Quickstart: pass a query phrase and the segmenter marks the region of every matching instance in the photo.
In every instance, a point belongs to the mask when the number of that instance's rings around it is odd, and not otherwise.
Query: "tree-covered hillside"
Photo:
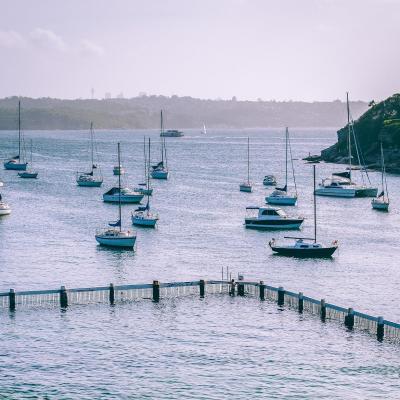
[[[46,98],[35,99],[29,98],[21,98],[24,129],[84,129],[89,126],[89,122],[93,121],[96,128],[102,129],[157,128],[159,124],[159,117],[160,109],[164,110],[166,128],[201,128],[204,122],[208,128],[218,128],[275,127],[288,126],[307,127],[340,126],[345,119],[345,105],[340,101],[311,103],[290,101],[285,102],[265,101],[204,100],[189,97],[142,96],[130,99],[84,100],[65,100]],[[15,129],[17,121],[17,96],[0,100],[0,129]],[[367,109],[367,104],[363,102],[352,102],[353,113],[358,116]]]

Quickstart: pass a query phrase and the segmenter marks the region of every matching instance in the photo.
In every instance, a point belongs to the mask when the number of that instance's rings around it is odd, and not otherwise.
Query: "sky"
[[[345,98],[345,92],[349,91],[352,100],[381,100],[400,90],[400,0],[111,0],[0,0],[0,97],[13,96],[72,98],[90,98],[94,88],[94,98],[103,98],[108,91],[115,98],[120,92],[126,97],[136,97],[139,93],[186,96],[210,99],[229,99],[236,95],[238,100],[284,100],[327,101]]]

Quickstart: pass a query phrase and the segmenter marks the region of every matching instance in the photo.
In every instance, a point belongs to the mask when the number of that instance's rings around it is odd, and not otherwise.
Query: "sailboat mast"
[[[163,113],[161,109],[161,124],[160,128],[161,144],[161,157],[162,165],[164,162],[164,137],[162,136],[163,132]]]
[[[149,192],[150,184],[150,176],[148,172],[147,173],[147,178],[146,176],[147,182],[147,202],[148,208],[150,204],[150,196]],[[148,171],[150,167],[150,145],[151,147],[150,136],[148,139]],[[147,212],[149,213],[149,208]]]
[[[119,192],[118,190],[119,195],[118,199],[119,211],[119,229],[121,233],[122,228],[121,203],[121,173],[119,173],[118,176],[118,182]],[[118,163],[119,167],[121,165],[120,160],[120,144],[118,141]]]
[[[248,140],[247,143],[248,141],[247,145],[248,144],[247,148],[248,162],[248,183],[250,183],[250,163],[249,148],[249,138],[248,136]]]
[[[351,145],[351,136],[350,117],[349,100],[349,96],[347,91],[346,93],[347,112],[348,132],[348,147],[349,167],[349,175],[350,181],[351,183],[352,168],[352,164]]]
[[[318,242],[317,241],[317,229],[316,210],[316,167],[314,163],[313,165],[313,189],[314,209],[314,243]]]
[[[21,162],[21,103],[19,100],[18,105],[18,141],[19,145],[18,150],[18,157],[19,161],[17,162]]]
[[[33,164],[33,159],[32,152],[33,154],[33,149],[32,138],[30,141],[30,163],[32,168]]]
[[[288,165],[287,167],[288,159],[288,127],[286,127],[285,139],[286,143],[285,148],[286,148],[285,159],[285,186],[287,192],[288,174]]]
[[[94,140],[93,133],[93,122],[91,122],[90,128],[91,146],[91,169],[92,175],[94,170],[93,168],[94,164],[94,155],[93,140]]]

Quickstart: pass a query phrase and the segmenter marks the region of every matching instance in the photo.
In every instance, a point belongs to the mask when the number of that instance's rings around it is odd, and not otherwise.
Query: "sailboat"
[[[131,214],[132,224],[138,226],[154,228],[159,218],[157,214],[151,213],[150,208],[150,194],[147,194],[147,201],[146,206],[140,206]],[[148,159],[146,171],[148,171],[150,166],[150,139],[149,137],[148,148],[149,148],[148,155]],[[150,181],[150,177],[147,172],[146,179],[147,185],[146,189],[149,189]]]
[[[316,187],[315,170],[315,163],[313,166],[313,172],[314,190],[313,194],[314,204],[314,238],[307,238],[285,237],[287,239],[296,239],[295,243],[292,245],[277,245],[276,240],[273,239],[268,243],[273,252],[283,256],[295,257],[322,258],[331,257],[338,247],[338,242],[334,241],[331,245],[326,246],[317,242],[317,230],[316,207],[316,195],[315,191]],[[312,241],[309,243],[306,241]]]
[[[382,190],[380,194],[376,198],[372,199],[371,204],[373,209],[384,211],[388,211],[389,207],[389,196],[387,186],[386,173],[385,169],[384,156],[382,143],[382,141],[380,145],[381,149],[381,180]]]
[[[110,228],[106,228],[97,232],[95,236],[96,241],[101,245],[112,247],[125,248],[133,248],[135,244],[136,240],[136,232],[126,231],[122,230],[122,223],[121,200],[121,178],[119,174],[118,178],[119,198],[118,204],[119,212],[119,217],[118,221],[109,223]],[[118,143],[118,161],[120,164],[120,143]]]
[[[7,170],[20,170],[25,171],[27,167],[28,163],[23,161],[23,149],[22,144],[21,121],[21,103],[19,100],[18,105],[18,155],[9,160],[4,163],[4,168]]]
[[[166,147],[165,136],[163,135],[164,131],[163,122],[163,113],[161,109],[161,124],[160,128],[161,146],[161,161],[157,164],[151,167],[152,169],[151,173],[151,177],[154,179],[168,179],[169,173],[167,163],[167,158]]]
[[[146,144],[146,139],[144,136],[144,147],[143,145],[144,151],[144,174],[145,182],[139,183],[139,187],[136,187],[134,190],[144,195],[148,195],[151,196],[153,191],[153,190],[150,186],[150,182],[149,184],[148,179],[150,162],[149,160],[149,165],[147,165]],[[150,137],[149,139],[149,156],[150,154]]]
[[[252,192],[252,185],[250,181],[250,165],[249,140],[249,136],[247,139],[247,181],[241,184],[240,185],[240,191],[243,192]]]
[[[207,125],[203,124],[203,128],[201,132],[201,133],[205,135],[206,133],[207,135],[206,127],[206,126]]]
[[[94,163],[94,137],[93,122],[91,122],[90,127],[91,154],[91,167],[90,172],[76,172],[76,181],[78,186],[91,187],[100,187],[103,182],[103,178],[101,172],[95,177],[95,172],[98,168],[97,164]]]
[[[289,137],[289,130],[290,129],[286,128],[285,137],[285,186],[282,188],[277,188],[273,191],[271,195],[267,196],[265,199],[268,204],[279,205],[294,206],[297,201],[297,189],[294,170],[293,164],[293,160]],[[290,153],[290,158],[292,170],[292,174],[295,188],[295,194],[290,195],[288,192],[288,149]]]
[[[9,215],[11,212],[11,207],[6,203],[2,201],[2,196],[0,193],[0,216]]]
[[[37,172],[32,169],[33,167],[33,160],[32,151],[33,153],[32,139],[30,142],[30,166],[29,170],[23,171],[24,172],[19,172],[18,175],[20,178],[31,179],[36,179],[38,175],[38,172]]]

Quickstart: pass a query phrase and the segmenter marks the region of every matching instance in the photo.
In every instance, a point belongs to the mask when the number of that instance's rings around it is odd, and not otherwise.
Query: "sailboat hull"
[[[272,251],[280,255],[289,257],[306,258],[327,258],[331,257],[336,250],[338,246],[327,247],[311,248],[307,248],[303,249],[289,246],[286,247],[282,246],[271,246]]]
[[[378,192],[378,188],[368,187],[364,187],[360,188],[357,188],[356,191],[356,197],[376,197]]]
[[[251,184],[241,184],[239,187],[241,192],[245,192],[250,193],[252,192],[252,188]]]
[[[102,180],[96,181],[83,181],[77,180],[77,185],[83,187],[101,187],[101,186],[103,182]]]
[[[266,203],[273,205],[280,205],[293,206],[295,205],[297,201],[297,197],[285,196],[267,196],[265,199]]]
[[[104,193],[103,197],[103,201],[106,202],[114,203],[118,203],[120,198],[121,203],[127,203],[138,204],[143,199],[144,195],[140,194],[136,195],[123,195],[119,196],[118,194],[113,194],[109,195]]]
[[[109,237],[104,237],[100,235],[96,235],[95,237],[97,242],[101,245],[103,246],[121,248],[133,248],[135,244],[136,240],[136,236],[134,237],[128,237],[124,238],[116,237],[115,238]]]
[[[4,168],[7,170],[14,170],[25,171],[27,168],[28,163],[21,163],[10,161],[8,161],[4,163]]]
[[[155,228],[158,218],[145,218],[132,216],[132,224],[136,226],[139,226],[149,228]]]
[[[331,188],[321,187],[323,188],[318,188],[315,190],[315,194],[321,196],[335,197],[352,198],[356,197],[356,190],[354,189],[335,188]]]
[[[151,177],[154,179],[160,179],[167,180],[169,176],[169,172],[167,171],[160,171],[156,170],[151,172]]]
[[[389,203],[388,201],[384,201],[377,199],[373,199],[371,203],[373,209],[381,211],[388,211],[389,207]]]
[[[36,179],[38,176],[38,172],[20,172],[22,173],[18,173],[18,175],[20,178],[29,179]]]
[[[141,187],[133,189],[137,192],[147,196],[148,194],[148,196],[152,196],[153,190],[152,188],[148,189],[144,188],[140,188]]]

